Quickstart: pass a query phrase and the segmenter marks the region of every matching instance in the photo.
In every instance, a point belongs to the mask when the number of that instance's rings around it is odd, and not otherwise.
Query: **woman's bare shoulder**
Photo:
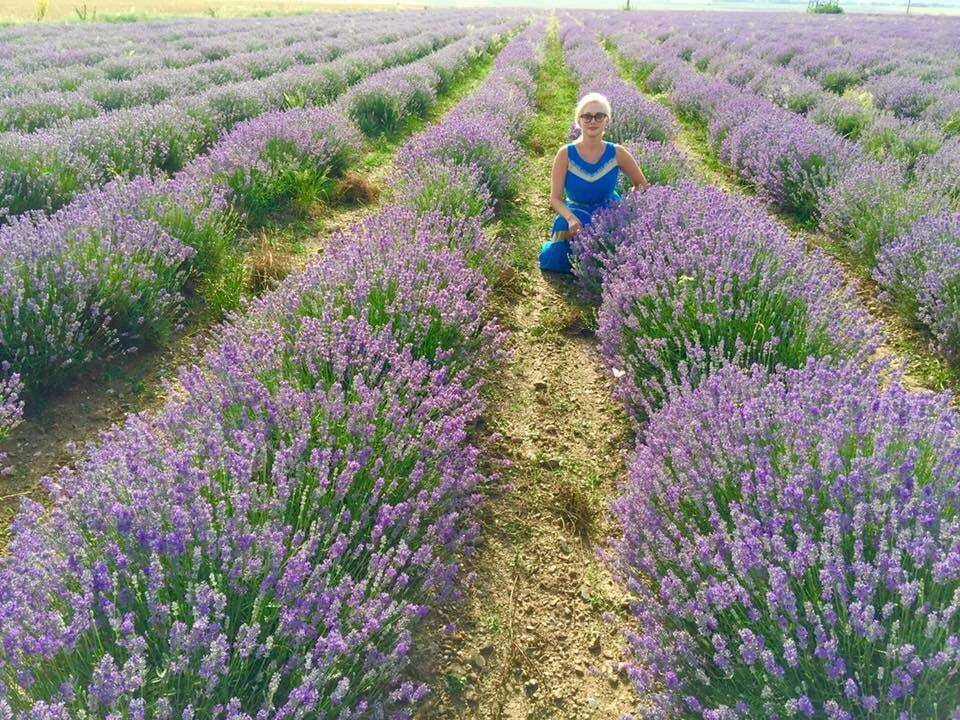
[[[636,162],[631,153],[627,148],[620,144],[614,144],[616,154],[615,156],[619,164],[625,161],[631,161]]]

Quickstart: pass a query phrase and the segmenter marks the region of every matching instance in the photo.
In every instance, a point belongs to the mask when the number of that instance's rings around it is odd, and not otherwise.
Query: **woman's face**
[[[596,101],[593,101],[586,104],[581,111],[578,121],[584,136],[587,137],[598,137],[602,135],[607,126],[610,121],[602,104]]]

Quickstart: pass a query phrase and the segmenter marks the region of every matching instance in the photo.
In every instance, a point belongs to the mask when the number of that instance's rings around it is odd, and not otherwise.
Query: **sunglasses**
[[[607,118],[607,114],[603,112],[598,112],[594,113],[585,113],[580,115],[579,118],[582,121],[587,123],[600,122]]]

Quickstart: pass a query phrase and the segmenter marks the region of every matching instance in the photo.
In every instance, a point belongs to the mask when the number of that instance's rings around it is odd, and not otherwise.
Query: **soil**
[[[622,456],[630,443],[630,429],[611,393],[592,335],[585,330],[581,310],[572,299],[573,287],[568,281],[536,274],[505,320],[512,331],[512,360],[498,377],[495,402],[488,415],[488,430],[501,436],[487,455],[510,462],[502,477],[508,490],[488,501],[482,519],[482,544],[464,569],[476,577],[465,602],[448,609],[439,625],[453,624],[452,634],[434,633],[435,639],[424,646],[424,668],[416,679],[427,682],[434,692],[415,717],[423,719],[456,718],[510,719],[529,718],[606,719],[619,717],[635,708],[635,696],[622,670],[625,659],[623,629],[627,598],[612,580],[598,553],[614,530],[607,506],[625,472]]]
[[[476,552],[465,560],[463,571],[472,581],[462,601],[441,610],[422,639],[412,663],[411,680],[427,683],[432,691],[413,716],[419,720],[470,718],[489,720],[560,718],[567,720],[609,720],[637,710],[637,698],[624,672],[628,597],[613,580],[601,554],[616,529],[608,507],[625,473],[624,456],[634,440],[620,404],[615,401],[591,330],[593,309],[578,303],[573,278],[535,271],[537,251],[554,217],[547,203],[552,155],[565,138],[571,90],[556,78],[564,75],[556,38],[551,36],[546,66],[553,69],[553,78],[540,78],[548,96],[541,97],[538,121],[547,131],[532,134],[526,167],[521,174],[527,187],[500,228],[519,247],[518,270],[508,287],[498,288],[499,320],[510,333],[511,359],[496,375],[482,434],[493,438],[483,452],[491,471],[500,473],[499,492],[488,498],[481,513],[481,537]]]

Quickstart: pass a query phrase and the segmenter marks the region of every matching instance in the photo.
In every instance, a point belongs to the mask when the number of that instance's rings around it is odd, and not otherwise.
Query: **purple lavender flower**
[[[9,365],[0,363],[0,442],[4,439],[14,427],[21,422],[23,411],[23,405],[19,398],[21,387],[20,379],[17,374],[11,373]],[[0,475],[3,475],[5,455],[0,452]]]
[[[862,134],[860,144],[874,157],[881,160],[891,158],[901,163],[909,170],[925,156],[935,153],[943,142],[943,135],[940,129],[924,121],[903,121],[888,115],[880,115],[874,121]]]
[[[852,165],[844,176],[821,192],[819,226],[836,238],[869,267],[875,266],[878,255],[884,247],[912,226],[914,222],[932,207],[943,206],[937,196],[928,194],[917,188],[908,188],[903,167],[892,161],[881,162],[868,161]]]
[[[788,112],[774,109],[758,98],[745,96],[739,102],[717,107],[710,123],[710,138],[721,160],[734,168],[738,174],[753,185],[772,204],[794,213],[802,220],[815,220],[819,213],[819,200],[823,190],[846,172],[860,157],[857,147],[832,133]]]
[[[516,170],[519,166],[521,155],[520,150],[509,138],[505,138],[502,130],[481,117],[463,117],[453,116],[442,123],[431,127],[418,135],[399,151],[396,164],[401,175],[414,176],[419,172],[418,167],[433,162],[438,159],[465,166],[472,165],[480,169],[483,183],[494,199],[501,200],[514,194],[517,189]]]
[[[43,384],[57,382],[96,353],[100,357],[151,339],[178,321],[187,262],[195,251],[172,237],[155,220],[130,212],[122,194],[110,189],[84,197],[51,216],[21,216],[0,229],[0,362],[7,362],[19,374],[28,394]]]
[[[433,162],[427,160],[407,170],[402,178],[397,199],[402,205],[416,209],[418,213],[437,212],[445,216],[464,219],[475,218],[486,223],[493,218],[493,202],[491,194],[484,183],[482,170],[478,165],[457,163],[451,160],[441,160]]]
[[[686,180],[693,180],[694,173],[687,155],[674,146],[666,143],[639,140],[625,143],[625,147],[629,150],[641,168],[646,179],[653,185],[674,185]],[[629,179],[622,174],[620,189],[621,194],[625,194],[629,187]]]
[[[748,201],[731,197],[716,189],[683,183],[675,187],[655,187],[600,213],[572,247],[576,271],[589,294],[602,285],[598,335],[602,353],[618,379],[618,394],[642,422],[679,388],[697,385],[716,368],[730,362],[748,367],[756,362],[768,368],[802,366],[809,356],[868,357],[877,329],[856,304],[839,273],[821,254],[807,255],[802,246]]]
[[[339,101],[340,112],[347,113],[367,136],[376,136],[397,131],[405,118],[410,116],[423,117],[436,100],[436,90],[440,84],[440,77],[431,66],[422,61],[408,66],[384,70],[369,77],[346,93]]]
[[[252,306],[249,317],[223,329],[223,344],[181,375],[182,394],[153,417],[135,416],[103,437],[79,466],[48,482],[55,504],[49,521],[29,502],[14,525],[11,552],[0,569],[0,611],[5,659],[1,694],[17,713],[49,703],[72,709],[92,700],[100,713],[123,712],[161,687],[175,717],[189,709],[210,718],[243,684],[242,705],[252,716],[271,706],[281,713],[316,712],[334,702],[359,714],[388,705],[387,689],[405,663],[410,643],[405,638],[421,607],[455,592],[456,553],[471,544],[476,532],[471,516],[481,478],[466,431],[481,409],[481,379],[498,351],[498,331],[480,312],[487,296],[482,276],[464,263],[464,253],[488,252],[480,226],[391,208],[336,237],[326,258]],[[76,680],[74,700],[33,679],[49,676]]]
[[[898,307],[902,313],[931,332],[940,350],[953,362],[960,362],[960,214],[946,213],[924,217],[898,239],[882,249],[874,276],[885,292],[886,297]]]
[[[334,179],[342,174],[351,160],[362,148],[362,140],[356,128],[342,120],[335,111],[323,108],[266,113],[238,125],[205,155],[200,157],[185,170],[184,175],[201,183],[222,184],[228,187],[235,202],[246,210],[258,214],[277,206],[284,200],[297,197],[316,197]]]
[[[945,396],[913,395],[858,365],[811,360],[804,368],[775,374],[726,366],[693,391],[678,397],[653,418],[632,462],[624,496],[614,505],[625,535],[614,543],[618,573],[635,598],[636,631],[629,637],[636,664],[629,674],[657,717],[693,717],[687,709],[696,705],[704,715],[740,704],[750,709],[743,717],[767,716],[767,706],[810,717],[899,716],[905,703],[923,717],[948,718],[958,709],[951,681],[958,646],[957,586],[960,564],[955,506],[960,486],[959,420]],[[908,581],[916,585],[933,620],[933,630],[916,621],[918,609],[897,589]],[[738,648],[717,663],[716,647]]]
[[[954,210],[960,211],[960,137],[955,137],[946,141],[936,153],[920,159],[917,164],[915,171],[918,188],[925,194],[935,197],[939,196],[944,198]]]
[[[900,75],[889,74],[873,77],[862,85],[862,89],[870,93],[876,107],[889,111],[899,118],[916,119],[936,100],[936,92],[933,86],[916,78]]]

